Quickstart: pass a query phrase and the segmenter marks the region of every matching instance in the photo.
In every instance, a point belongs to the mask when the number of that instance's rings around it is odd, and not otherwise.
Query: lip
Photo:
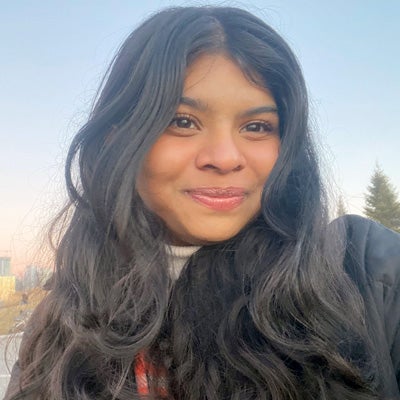
[[[229,211],[234,209],[241,205],[245,199],[246,193],[245,189],[237,187],[228,187],[224,188],[218,187],[204,187],[200,188],[196,188],[185,191],[188,196],[193,200],[198,203],[204,206],[217,211]]]

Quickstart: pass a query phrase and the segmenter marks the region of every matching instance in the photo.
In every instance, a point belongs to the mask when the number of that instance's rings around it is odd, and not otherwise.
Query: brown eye
[[[171,122],[170,126],[182,129],[194,129],[197,127],[196,126],[193,120],[190,118],[183,116],[176,116]]]
[[[273,130],[273,128],[271,124],[264,122],[253,122],[248,124],[243,128],[245,131],[252,132],[272,132]]]

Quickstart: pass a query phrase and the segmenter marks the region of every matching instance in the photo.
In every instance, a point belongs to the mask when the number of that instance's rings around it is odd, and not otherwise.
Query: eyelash
[[[195,119],[189,115],[185,114],[177,114],[172,120],[169,125],[170,127],[174,127],[178,129],[195,129],[192,127],[180,127],[175,124],[179,121],[187,120],[190,124],[193,124],[197,129],[199,126],[199,125]]]
[[[247,127],[247,128],[252,125],[255,126],[262,127],[263,129],[262,131],[256,130],[258,131],[253,130],[250,130],[246,132],[263,133],[270,133],[274,131],[274,129],[273,125],[269,122],[264,121],[260,120],[261,121],[252,121],[244,125],[244,127],[239,130],[241,131]]]

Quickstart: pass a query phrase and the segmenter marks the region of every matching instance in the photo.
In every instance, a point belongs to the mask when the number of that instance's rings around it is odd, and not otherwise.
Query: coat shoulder
[[[378,281],[388,286],[398,285],[400,281],[400,234],[393,231],[376,222],[357,215],[345,215],[334,222],[343,224],[346,234],[346,249],[345,266],[349,274],[357,281],[360,279],[364,281]],[[361,276],[354,276],[361,273]]]

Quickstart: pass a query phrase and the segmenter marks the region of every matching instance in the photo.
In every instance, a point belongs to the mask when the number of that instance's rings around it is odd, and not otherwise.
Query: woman
[[[67,160],[66,177],[71,203],[65,214],[69,222],[57,250],[56,269],[48,296],[38,308],[25,335],[7,399],[115,399],[156,398],[187,399],[367,399],[400,397],[396,380],[400,363],[400,338],[397,333],[400,312],[396,284],[400,274],[399,236],[360,217],[349,217],[328,226],[327,205],[308,124],[307,95],[300,68],[288,45],[269,26],[245,11],[232,8],[189,7],[165,10],[146,21],[128,37],[114,60],[89,120],[74,139]]]

